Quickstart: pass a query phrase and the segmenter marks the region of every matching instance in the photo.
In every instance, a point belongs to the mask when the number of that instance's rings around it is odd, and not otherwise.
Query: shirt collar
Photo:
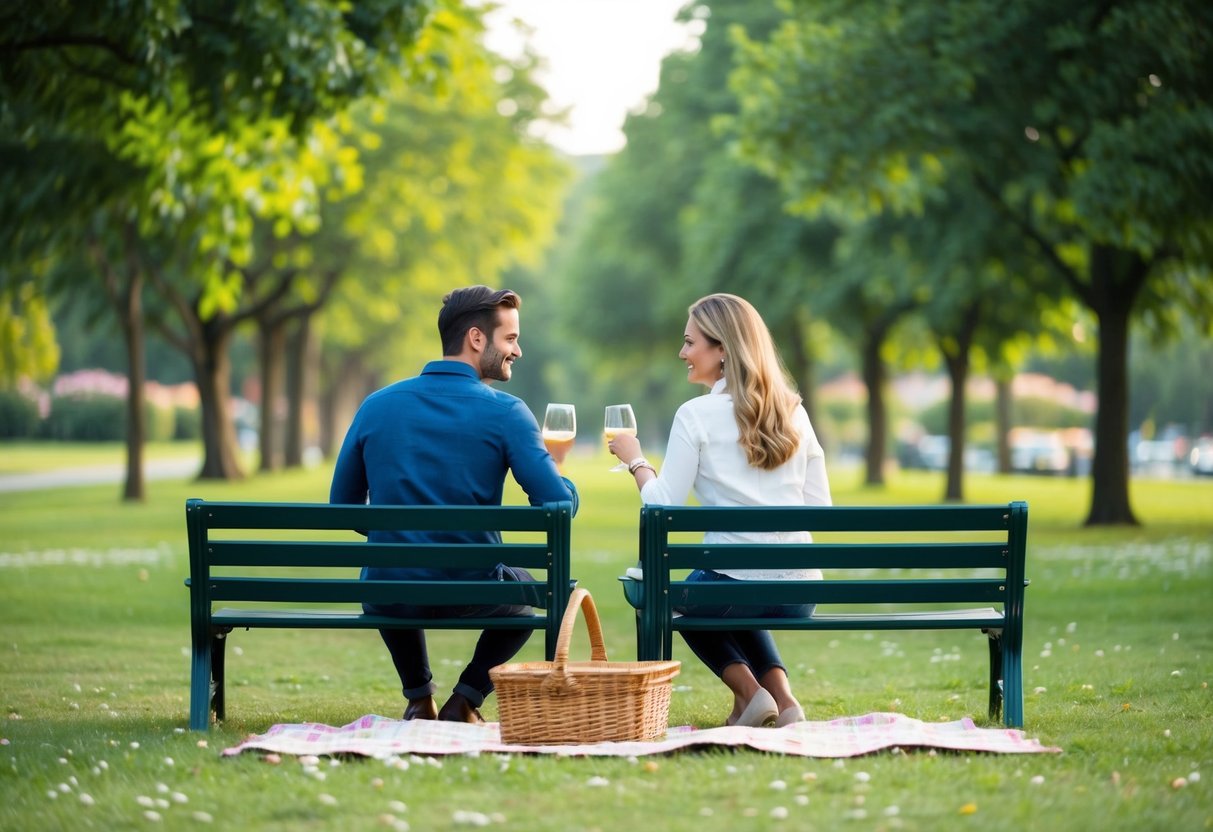
[[[422,371],[422,375],[435,374],[445,374],[466,376],[479,382],[480,378],[475,368],[463,361],[451,360],[435,360],[427,363]]]
[[[726,380],[723,376],[714,383],[710,390],[710,394],[719,394],[727,392],[726,389]]]

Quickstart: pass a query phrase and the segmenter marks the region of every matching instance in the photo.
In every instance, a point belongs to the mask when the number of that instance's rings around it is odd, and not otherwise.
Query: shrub
[[[37,404],[26,396],[14,390],[0,391],[0,439],[27,439],[36,437],[40,420]]]
[[[174,429],[172,438],[176,440],[193,440],[201,438],[201,413],[200,408],[193,408],[177,407],[175,410]]]
[[[52,397],[49,415],[42,425],[42,435],[48,439],[68,441],[115,441],[125,438],[126,418],[126,404],[123,398],[85,393]]]
[[[171,441],[175,435],[176,408],[171,407],[164,407],[155,405],[149,402],[145,404],[145,417],[146,433],[145,440],[150,442],[157,441]]]

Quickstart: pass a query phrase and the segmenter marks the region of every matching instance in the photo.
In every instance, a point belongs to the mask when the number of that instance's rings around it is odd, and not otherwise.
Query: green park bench
[[[190,730],[207,730],[212,708],[218,720],[225,718],[224,649],[227,635],[235,628],[342,629],[544,629],[546,657],[553,660],[560,627],[571,590],[570,555],[571,502],[559,502],[536,506],[387,506],[189,501],[185,504],[190,556],[189,579],[192,640]],[[531,582],[480,580],[359,580],[363,565],[489,569],[500,563],[546,572],[545,578]],[[362,602],[437,605],[529,605],[545,611],[528,616],[484,617],[402,618],[364,614]],[[349,530],[480,531],[534,533],[498,544],[434,543],[369,543]],[[215,609],[216,602],[239,603],[237,607]],[[299,609],[282,605],[321,605],[321,609]]]
[[[1007,727],[1023,727],[1022,662],[1027,503],[1013,502],[1006,505],[735,507],[645,506],[640,513],[640,577],[620,577],[628,600],[637,612],[637,654],[640,660],[671,659],[673,631],[748,629],[828,631],[857,630],[980,630],[989,637],[989,717],[996,720],[1002,710]],[[691,604],[734,605],[819,604],[811,618],[705,618],[676,614],[672,607]],[[674,574],[694,569],[822,569],[825,581],[767,581],[691,582],[675,579]],[[816,542],[808,544],[704,544],[701,535],[708,530],[724,532],[811,531]],[[956,605],[977,603],[996,605],[961,609]],[[838,604],[847,611],[830,610]]]

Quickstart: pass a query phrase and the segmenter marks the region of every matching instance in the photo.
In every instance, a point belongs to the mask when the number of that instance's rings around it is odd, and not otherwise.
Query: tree
[[[454,287],[479,283],[498,283],[508,269],[536,264],[552,237],[571,170],[549,146],[530,135],[530,125],[544,114],[546,94],[535,82],[533,54],[507,59],[486,49],[480,10],[451,8],[437,15],[417,47],[443,56],[447,71],[428,84],[390,83],[376,100],[369,100],[352,111],[352,135],[364,170],[365,186],[349,199],[325,203],[320,230],[308,244],[314,253],[311,271],[338,275],[333,297],[316,323],[328,385],[322,407],[322,450],[329,451],[341,432],[344,411],[385,380],[416,372],[425,360],[439,355],[434,322],[442,297]]]
[[[6,257],[20,257],[43,246],[71,251],[99,211],[115,215],[103,224],[111,229],[133,221],[141,235],[191,209],[197,263],[223,261],[230,252],[239,258],[248,245],[245,191],[226,201],[211,199],[215,167],[196,166],[200,179],[179,177],[187,148],[174,143],[179,136],[194,142],[200,133],[239,132],[242,125],[279,120],[301,134],[309,124],[372,90],[385,63],[395,64],[424,21],[428,2],[380,0],[335,4],[320,1],[289,4],[234,0],[222,5],[181,0],[159,0],[133,5],[122,0],[84,6],[23,1],[0,12],[4,35],[0,43],[0,89],[5,105],[0,111],[0,151],[8,163],[0,180],[0,206],[23,218],[0,229],[0,249]],[[141,278],[127,271],[123,327],[131,344],[131,449],[140,447],[142,317],[138,305]],[[202,282],[208,292],[223,282],[217,268]],[[128,482],[127,499],[142,499],[142,484]],[[158,150],[166,165],[148,167]]]
[[[1213,225],[1207,194],[1213,184],[1213,161],[1205,151],[1213,136],[1213,92],[1208,83],[1213,9],[1195,0],[1163,3],[1130,2],[1113,5],[1035,0],[1009,6],[989,0],[957,0],[943,4],[797,2],[791,19],[764,43],[750,42],[733,86],[743,97],[744,152],[782,182],[792,198],[808,209],[843,200],[869,213],[916,210],[956,188],[978,190],[1001,215],[1007,230],[1096,315],[1099,324],[1098,393],[1092,499],[1087,524],[1136,523],[1128,498],[1126,365],[1129,321],[1137,314],[1163,321],[1166,308],[1191,311],[1207,322],[1213,305],[1207,288]]]

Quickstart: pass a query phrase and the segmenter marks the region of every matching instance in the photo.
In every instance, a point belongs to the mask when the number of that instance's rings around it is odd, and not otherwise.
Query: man
[[[511,471],[533,505],[571,499],[575,513],[579,497],[573,484],[561,476],[543,444],[537,421],[522,400],[489,387],[492,381],[509,381],[514,363],[520,356],[519,296],[510,291],[474,285],[447,294],[437,320],[444,359],[429,362],[419,376],[398,382],[372,394],[361,405],[348,431],[336,463],[329,502],[399,505],[501,505],[506,471]],[[407,705],[403,718],[482,722],[478,709],[493,688],[488,668],[510,661],[528,640],[531,630],[487,630],[482,632],[472,658],[441,710],[436,707],[424,630],[380,630],[402,683]],[[462,570],[363,568],[364,578],[396,578],[532,580],[526,570],[500,565],[491,575]],[[406,605],[363,605],[368,613],[403,616],[468,615],[516,615],[529,613],[529,607],[430,607]],[[496,532],[370,532],[369,540],[501,542]]]

